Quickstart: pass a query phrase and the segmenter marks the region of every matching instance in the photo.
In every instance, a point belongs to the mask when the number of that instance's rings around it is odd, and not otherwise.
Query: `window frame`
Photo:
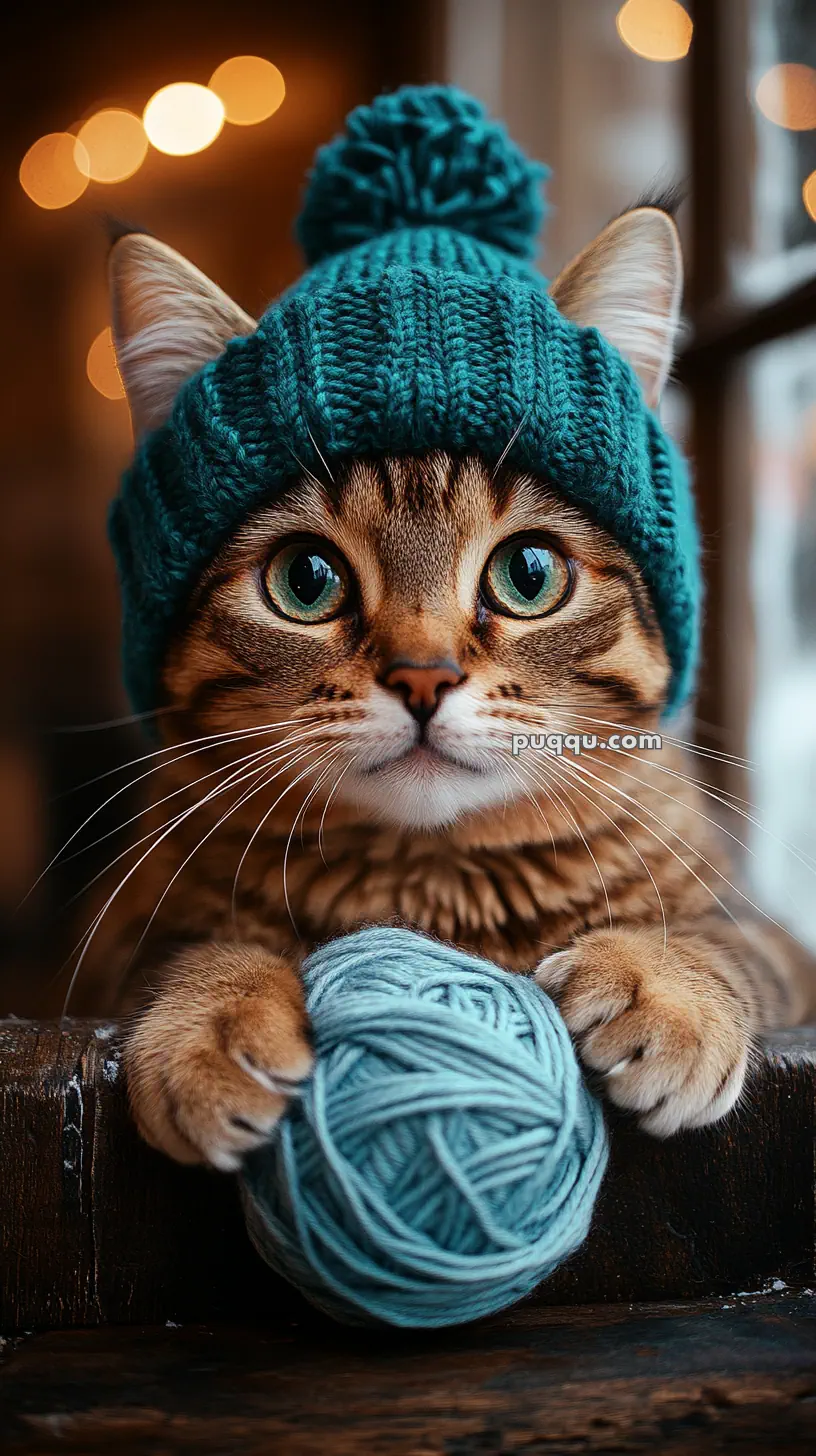
[[[690,237],[693,263],[686,303],[691,332],[677,360],[676,379],[686,390],[690,406],[690,454],[693,462],[703,550],[706,603],[703,627],[702,667],[697,704],[698,740],[712,749],[728,748],[744,754],[748,711],[748,689],[733,690],[737,676],[745,683],[752,654],[747,554],[749,529],[734,543],[730,536],[730,475],[735,466],[731,421],[735,405],[739,413],[741,367],[754,349],[816,326],[816,273],[767,298],[754,300],[733,297],[728,286],[726,139],[730,134],[728,108],[732,101],[729,42],[725,0],[687,0],[695,31],[689,55],[688,123],[692,212]],[[733,788],[734,776],[725,765],[713,765],[712,777]]]

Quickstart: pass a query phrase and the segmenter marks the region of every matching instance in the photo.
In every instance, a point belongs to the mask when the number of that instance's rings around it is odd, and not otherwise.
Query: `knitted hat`
[[[142,439],[111,512],[110,532],[122,586],[124,667],[127,685],[137,711],[157,705],[163,654],[194,584],[220,547],[250,513],[267,504],[305,467],[319,472],[318,448],[329,461],[424,451],[476,452],[492,463],[505,454],[510,465],[533,472],[593,518],[630,552],[650,591],[672,668],[670,707],[682,702],[692,683],[698,640],[699,577],[693,508],[685,465],[645,401],[631,365],[593,328],[581,328],[561,315],[530,261],[543,212],[538,189],[546,169],[528,160],[476,101],[453,89],[408,87],[351,113],[345,134],[318,152],[297,230],[310,270],[265,312],[254,334],[233,340],[221,355],[182,386],[169,420]]]

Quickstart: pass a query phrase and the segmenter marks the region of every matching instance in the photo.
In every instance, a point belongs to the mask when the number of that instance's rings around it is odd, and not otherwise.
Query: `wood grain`
[[[303,1309],[300,1300],[261,1264],[245,1236],[234,1181],[222,1175],[175,1166],[140,1143],[129,1121],[115,1028],[87,1022],[0,1022],[0,1115],[3,1132],[0,1177],[0,1333],[84,1325],[263,1319],[273,1327]],[[816,1282],[814,1144],[816,1032],[807,1029],[774,1037],[739,1116],[724,1125],[657,1143],[620,1118],[612,1124],[612,1164],[600,1197],[592,1231],[584,1248],[535,1295],[534,1306],[641,1300],[694,1299],[756,1289],[774,1277],[799,1287]]]
[[[5,1452],[34,1456],[157,1453],[228,1453],[232,1456],[407,1456],[570,1453],[659,1452],[664,1456],[726,1450],[783,1453],[813,1451],[816,1440],[816,1313],[812,1297],[758,1299],[680,1307],[622,1306],[552,1310],[532,1309],[463,1330],[431,1335],[359,1335],[295,1322],[280,1330],[243,1325],[57,1332],[21,1341],[0,1367],[0,1420]]]

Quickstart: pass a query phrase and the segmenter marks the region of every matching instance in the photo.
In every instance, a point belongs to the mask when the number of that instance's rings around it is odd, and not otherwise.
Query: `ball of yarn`
[[[532,980],[412,932],[379,927],[331,942],[313,954],[306,966],[307,1001],[315,1036],[317,1068],[279,1126],[275,1140],[249,1157],[241,1178],[249,1232],[262,1257],[320,1308],[346,1323],[382,1322],[401,1327],[433,1327],[465,1322],[504,1308],[529,1292],[584,1241],[608,1154],[602,1111],[584,1084],[565,1025],[556,1008]]]
[[[467,94],[448,87],[404,87],[350,113],[346,132],[318,152],[296,231],[309,264],[395,229],[428,225],[458,230],[523,257],[531,257],[544,212],[539,186],[549,169],[528,159],[499,124],[489,119],[481,105]]]

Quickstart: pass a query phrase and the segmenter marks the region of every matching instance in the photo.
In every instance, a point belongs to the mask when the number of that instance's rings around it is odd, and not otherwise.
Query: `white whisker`
[[[307,432],[315,450],[331,483],[334,484],[334,477],[311,429],[307,425]]]
[[[305,476],[309,480],[322,491],[325,491],[325,486],[306,465],[300,458],[288,441],[285,442],[290,453]]]
[[[69,847],[90,823],[114,800],[135,787],[160,769],[168,768],[202,750],[198,746],[152,767],[120,787],[92,811],[50,859],[20,903],[20,909]],[[289,720],[281,723],[248,730],[236,730],[224,735],[201,739],[193,739],[174,747],[188,748],[190,743],[199,744],[204,743],[211,747],[216,747],[237,737],[243,741],[291,724],[298,727],[303,720]],[[87,788],[125,767],[132,767],[159,753],[171,751],[167,747],[100,775],[80,787]],[[318,715],[304,722],[318,721]]]
[[[102,731],[125,726],[131,726],[154,718],[183,710],[182,705],[170,705],[139,713],[130,714],[94,723],[74,725],[62,725],[51,728],[50,732],[55,735],[71,735]]]
[[[587,852],[592,861],[599,879],[605,900],[609,925],[613,926],[613,919],[610,901],[604,877],[593,851],[578,821],[567,806],[566,812]],[[546,785],[550,793],[551,792],[563,813],[565,808],[563,800],[550,785]],[[527,771],[532,771],[529,765]]]
[[[292,758],[259,784],[254,784],[242,794],[239,798],[210,828],[199,840],[175,871],[155,905],[133,949],[128,965],[132,964],[173,885],[198,851],[226,821],[235,812],[257,793],[260,792],[289,768],[304,757],[319,750],[320,744],[298,749]],[[293,785],[289,785],[276,802],[277,803]],[[258,770],[251,770],[251,776],[258,777]]]
[[[650,767],[690,785],[697,791],[713,799],[731,812],[738,815],[789,853],[811,874],[816,874],[816,866],[810,858],[769,830],[755,817],[693,778],[659,763],[650,761]],[[708,815],[695,803],[672,794],[658,785],[620,767],[617,763],[610,762],[606,765],[613,772],[643,787],[648,787],[670,802],[688,809],[709,826],[727,836],[743,851],[755,859],[756,851],[743,839],[718,820]],[[621,749],[614,752],[640,763],[644,762],[637,754]],[[797,904],[788,891],[788,897],[792,905]],[[609,788],[616,787],[607,781]]]
[[[284,795],[281,795],[269,808],[254,829],[242,853],[234,876],[231,901],[231,910],[233,921],[235,921],[237,912],[237,889],[241,871],[253,844],[264,826]],[[329,747],[315,763],[310,765],[298,775],[287,788],[286,793],[299,782],[306,772],[311,771],[322,763],[328,753],[340,750]],[[319,749],[323,744],[317,744],[314,748]]]
[[[170,798],[217,774],[225,774],[229,776],[198,802],[201,806],[232,786],[234,778],[233,770],[240,772],[241,765],[251,761],[256,763],[260,771],[264,771],[274,763],[291,755],[295,750],[295,744],[310,734],[289,735],[281,744],[270,745],[222,766],[189,785],[185,784],[165,798]],[[148,840],[159,834],[161,830],[182,821],[183,815],[173,815],[170,819],[152,827],[143,835],[132,841],[100,870],[68,901],[69,905],[80,899],[119,862]],[[147,807],[146,812],[165,801],[160,799],[156,804]],[[101,836],[97,843],[110,836]]]
[[[751,772],[755,772],[755,765],[749,760],[717,750],[707,749],[691,741],[678,738],[667,733],[661,728],[657,730],[664,741],[696,755],[731,767],[735,767]],[[628,732],[639,734],[645,731],[643,725],[637,726],[613,720],[599,719],[576,711],[558,703],[553,703],[552,707],[566,717],[595,725],[614,729],[620,732]]]
[[[784,932],[786,928],[768,914],[735,885],[695,847],[691,845],[675,830],[646,805],[641,805],[645,812],[674,838],[725,885],[760,916]],[[748,938],[747,932],[724,902],[718,897],[714,891],[679,854],[648,825],[644,824],[631,810],[626,810],[629,816],[663,845],[709,894],[737,928]],[[633,797],[615,785],[610,784],[600,776],[593,773],[577,761],[569,763],[561,760],[561,767],[604,784],[621,798],[631,803],[639,803]],[[621,807],[619,803],[597,789],[592,791],[599,794],[616,807]]]
[[[620,825],[612,816],[595,804],[582,789],[577,790],[596,811],[601,813],[606,820],[615,828],[632,850],[642,865],[654,889],[660,911],[663,931],[664,954],[667,948],[668,936],[668,928],[665,907],[661,893],[653,874],[646,860],[637,847]],[[557,765],[551,763],[550,767],[557,772]],[[573,784],[574,789],[578,786]]]
[[[701,794],[712,799],[733,814],[738,815],[787,851],[812,873],[816,873],[816,862],[766,828],[757,817],[742,809],[728,797],[701,783],[691,775],[686,775],[659,762],[655,756],[649,763],[649,767],[689,785]],[[607,766],[611,771],[640,785],[649,787],[669,801],[686,807],[704,822],[728,837],[744,852],[755,858],[755,850],[718,819],[713,818],[688,799],[681,799],[654,783],[622,768],[616,762],[608,761]],[[615,749],[615,756],[625,757],[645,766],[644,760],[636,753],[621,749]]]
[[[686,775],[655,760],[650,766],[667,775],[691,785],[701,794],[715,801],[731,813],[736,814],[796,858],[810,873],[816,873],[816,860],[768,829],[756,816],[741,808],[738,804],[750,802],[711,788],[690,775]],[[756,854],[751,847],[719,821],[704,814],[695,805],[677,799],[656,785],[652,785],[657,792],[675,802],[683,802],[708,823],[733,839],[741,849],[752,855]],[[637,762],[643,762],[637,754],[622,749],[614,751]],[[646,782],[633,774],[624,775],[640,783]],[[615,765],[610,765],[616,772],[625,773]]]
[[[521,420],[511,436],[494,467],[491,476],[491,480],[495,481],[497,475],[507,457],[525,425],[529,416],[530,410],[528,409],[523,415]]]
[[[289,852],[299,818],[306,813],[309,804],[332,767],[338,756],[342,751],[342,747],[338,747],[331,751],[328,764],[316,782],[308,792],[300,809],[294,819],[292,825],[285,848],[282,867],[282,873],[284,900],[289,918],[296,936],[301,939],[291,906],[287,882],[287,872]]]
[[[231,741],[260,736],[283,727],[296,727],[320,721],[320,714],[313,714],[307,717],[303,716],[235,729],[223,730],[213,734],[196,736],[187,740],[166,744],[107,770],[103,773],[72,787],[56,798],[62,798],[78,793],[105,779],[154,759],[159,759],[164,755],[173,753],[178,749],[191,749],[190,754],[179,755],[179,759],[191,756],[196,752],[230,743]],[[167,765],[168,761],[164,760],[156,765],[157,770]],[[142,780],[138,778],[131,781],[131,786]]]
[[[124,887],[147,858],[169,835],[176,828],[211,799],[229,788],[236,780],[240,782],[258,772],[257,768],[243,770],[237,775],[233,773],[226,782],[216,786],[202,798],[175,817],[128,871],[96,916],[88,930],[79,943],[82,948],[68,987],[62,1014],[66,1015],[70,997],[90,945],[97,929],[108,910]]]
[[[189,782],[185,782],[158,800],[154,800],[129,818],[73,853],[63,858],[62,863],[68,863],[88,852],[111,837],[118,835],[127,827],[174,797],[188,792],[200,784],[238,765],[286,750],[291,744],[321,732],[320,726],[295,733],[290,733],[278,742],[232,760]],[[124,853],[135,847],[151,834],[157,832],[155,827],[148,834],[130,844]],[[94,883],[98,875],[90,883]]]
[[[540,816],[550,837],[553,851],[554,865],[557,871],[558,862],[557,846],[550,823],[535,796],[524,782],[522,775],[514,769],[514,766],[496,753],[496,764],[502,769],[509,770],[520,784],[525,795]]]
[[[323,850],[323,833],[329,807],[345,774],[358,760],[358,755],[354,755],[343,769],[332,787],[323,810],[318,831],[318,847],[322,862],[328,867]]]

